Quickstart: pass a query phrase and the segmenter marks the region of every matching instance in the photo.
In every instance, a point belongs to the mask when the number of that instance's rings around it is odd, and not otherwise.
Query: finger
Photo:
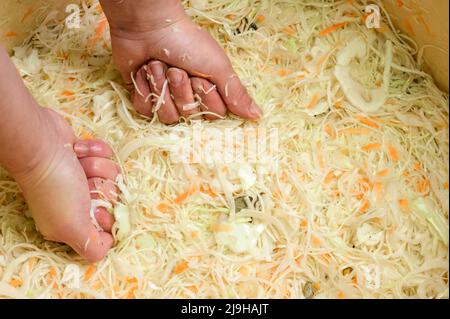
[[[159,97],[162,93],[166,79],[167,66],[163,63],[159,61],[153,61],[148,64],[148,69],[150,80],[150,85],[152,92]],[[167,85],[163,97],[163,102],[160,107],[157,113],[160,121],[165,124],[171,124],[176,123],[179,119],[179,115],[176,107],[170,96],[170,91]]]
[[[83,168],[86,175],[88,179],[96,177],[112,180],[116,180],[119,173],[119,169],[117,165],[112,161],[104,158],[94,157],[87,157],[79,160],[81,165]]]
[[[192,90],[191,81],[185,71],[177,68],[172,68],[167,71],[167,79],[168,77],[170,91],[178,111],[181,116],[188,117],[191,115],[199,113],[200,109],[195,101],[194,96]]]
[[[103,259],[107,254],[114,242],[112,235],[106,232],[100,232],[91,224],[82,226],[80,225],[74,226],[74,228],[67,231],[64,239],[63,240],[74,249],[77,253],[90,262],[97,262]]]
[[[115,220],[114,216],[110,213],[103,207],[98,207],[96,210],[94,215],[100,227],[106,232],[110,233],[112,232],[112,228],[115,222]]]
[[[191,78],[192,88],[201,101],[201,110],[205,112],[211,112],[217,114],[217,116],[208,114],[204,117],[209,120],[214,120],[219,119],[225,117],[227,110],[225,105],[216,89],[213,84],[206,80],[201,78]]]
[[[109,201],[118,201],[118,190],[116,186],[113,181],[101,178],[89,178],[88,181],[89,188],[91,195],[91,199],[105,199]]]
[[[144,66],[138,71],[135,77],[135,82],[136,86],[133,90],[132,97],[133,104],[137,112],[145,116],[150,117],[152,116],[152,100],[150,96],[151,92],[147,78],[147,72],[146,70],[147,66]]]
[[[253,101],[246,89],[238,77],[233,71],[231,67],[229,68],[225,68],[225,71],[219,70],[215,73],[212,79],[213,83],[215,83],[219,92],[229,111],[234,114],[250,120],[257,120],[262,116],[262,112],[258,105]]]
[[[104,142],[100,140],[88,140],[86,141],[79,141],[74,144],[74,150],[78,158],[91,157],[97,157],[110,158],[113,156],[113,152],[109,145]]]

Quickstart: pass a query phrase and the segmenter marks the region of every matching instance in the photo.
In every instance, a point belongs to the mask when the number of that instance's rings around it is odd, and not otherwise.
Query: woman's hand
[[[262,115],[261,110],[252,99],[234,71],[230,61],[223,50],[209,34],[200,28],[187,16],[178,0],[169,0],[165,1],[147,0],[137,2],[110,0],[102,0],[102,5],[110,23],[114,60],[132,94],[135,107],[139,113],[151,117],[158,97],[164,92],[164,102],[159,104],[158,115],[161,122],[168,124],[176,123],[181,116],[187,116],[200,112],[212,112],[219,116],[210,114],[205,117],[211,120],[223,116],[229,111],[246,119],[255,120]]]

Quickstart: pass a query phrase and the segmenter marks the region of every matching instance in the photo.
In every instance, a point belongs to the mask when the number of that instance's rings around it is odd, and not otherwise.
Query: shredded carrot
[[[421,14],[420,16],[419,14],[418,18],[419,22],[424,26],[427,33],[427,34],[431,35],[431,31],[428,25]]]
[[[301,227],[307,227],[308,225],[308,223],[307,219],[303,219],[300,224]]]
[[[337,102],[334,103],[335,108],[338,109],[342,109],[343,107],[343,106],[342,102],[337,101]]]
[[[197,188],[198,187],[194,186],[186,192],[183,193],[179,195],[174,199],[174,203],[178,205],[182,204],[184,202],[191,196],[197,192]]]
[[[358,285],[358,279],[356,275],[354,277],[353,275],[352,282],[354,285]]]
[[[62,92],[61,95],[67,97],[72,97],[76,94],[72,91],[70,91],[66,90]]]
[[[158,205],[156,209],[159,211],[163,213],[166,213],[170,211],[170,209],[169,205],[165,203],[162,203]]]
[[[83,277],[85,281],[88,281],[92,276],[95,271],[95,266],[91,265],[90,264],[84,274],[84,277]]]
[[[366,152],[367,152],[380,149],[381,148],[381,144],[377,143],[370,143],[372,144],[368,144],[362,147],[362,150]]]
[[[137,289],[137,287],[133,287],[131,288],[130,288],[126,296],[125,295],[125,299],[134,299],[136,298],[135,293],[135,292]]]
[[[366,210],[368,210],[370,205],[368,200],[363,200],[363,201],[362,205],[359,210],[360,213],[364,213],[368,211]]]
[[[319,247],[321,245],[321,241],[318,237],[314,236],[312,236],[312,243],[315,247]]]
[[[415,162],[414,166],[416,171],[420,171],[422,168],[422,164],[419,162]]]
[[[444,183],[443,186],[444,189],[447,190],[449,189],[449,182],[448,181]]]
[[[134,277],[129,277],[125,280],[130,284],[136,284],[138,283],[138,279]]]
[[[330,171],[326,176],[324,180],[324,184],[330,184],[336,177],[333,171]]]
[[[13,31],[8,31],[10,32],[6,32],[5,35],[4,33],[5,37],[10,37],[8,38],[12,37],[16,37],[17,35],[17,33]]]
[[[24,15],[21,20],[22,24],[28,17],[30,17],[33,12],[33,9],[31,8],[29,8]]]
[[[292,74],[293,72],[290,70],[285,69],[281,69],[277,71],[277,75],[281,77],[284,77]]]
[[[337,298],[340,299],[345,299],[346,297],[345,293],[341,291],[337,293]]]
[[[176,267],[174,269],[174,273],[177,274],[177,275],[182,273],[186,271],[189,267],[188,263],[185,261],[180,262],[177,266],[176,264]]]
[[[368,126],[375,128],[380,128],[380,125],[377,123],[363,116],[359,115],[356,118],[362,123]]]
[[[312,98],[310,102],[306,107],[308,109],[314,109],[317,105],[319,101],[320,98],[318,94],[315,94]]]
[[[406,29],[406,30],[411,36],[415,36],[415,32],[413,27],[408,18],[409,17],[405,17],[404,22]]]
[[[397,151],[393,146],[389,145],[387,145],[390,156],[393,159],[391,160],[398,161],[399,159],[399,157]]]
[[[291,35],[295,33],[295,29],[291,26],[288,26],[286,27],[281,31],[286,34]]]
[[[194,285],[190,286],[189,286],[186,288],[195,294],[198,293],[198,287]]]
[[[242,267],[239,268],[239,273],[243,275],[243,276],[247,276],[249,275],[249,271],[247,267],[242,266]]]
[[[330,137],[334,139],[336,136],[335,132],[330,125],[325,125],[324,130]]]
[[[193,75],[207,79],[212,77],[212,75],[203,73],[198,71],[193,70],[188,73],[191,73]]]
[[[103,13],[103,10],[101,5],[99,3],[96,7],[97,12],[102,13]]]
[[[313,289],[316,291],[320,291],[321,288],[320,283],[314,283],[313,285]]]
[[[211,231],[216,233],[221,232],[230,232],[232,230],[230,226],[225,224],[214,224],[212,225],[211,226]]]
[[[8,283],[15,288],[20,288],[23,284],[22,280],[20,279],[13,279]]]
[[[377,200],[379,200],[381,197],[383,190],[384,187],[382,183],[376,182],[373,185],[373,191],[375,192]]]
[[[416,189],[419,193],[423,194],[428,192],[429,191],[430,183],[429,179],[425,178],[416,183]]]
[[[375,175],[378,177],[384,177],[388,174],[389,170],[387,167],[386,169],[384,169],[380,171]]]
[[[108,25],[108,21],[107,21],[106,17],[103,17],[99,22],[97,27],[95,31],[95,39],[97,40],[102,37],[103,33],[104,35],[105,30]]]
[[[337,30],[346,26],[347,24],[347,22],[342,22],[344,23],[339,23],[329,27],[323,30],[319,33],[321,35],[319,36],[324,36]]]
[[[53,266],[52,266],[49,272],[50,281],[53,280],[54,276],[55,278],[56,272],[57,272],[55,267]]]
[[[402,0],[396,0],[397,6],[399,7],[403,7],[404,4]]]
[[[256,17],[256,21],[261,24],[265,22],[265,16],[263,15],[259,15]]]
[[[192,239],[195,239],[199,237],[199,233],[197,232],[191,232],[190,236],[191,236]]]
[[[94,139],[93,135],[91,135],[93,134],[87,131],[85,131],[81,134],[80,139],[85,141],[92,140]]]
[[[409,200],[407,199],[400,199],[399,202],[399,204],[402,210],[405,211],[409,209]]]

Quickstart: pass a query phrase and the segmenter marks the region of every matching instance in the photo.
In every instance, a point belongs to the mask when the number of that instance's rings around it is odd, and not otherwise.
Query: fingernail
[[[182,73],[180,70],[176,69],[171,69],[169,73],[168,71],[168,80],[171,85],[176,87],[177,86],[181,84],[183,78]]]
[[[253,102],[250,107],[249,111],[251,116],[257,119],[261,117],[262,116],[262,112],[255,102]]]
[[[159,62],[153,62],[149,64],[153,75],[157,77],[159,77],[163,75],[164,73],[164,69],[161,63]]]
[[[78,155],[82,155],[88,153],[89,149],[89,146],[84,142],[79,142],[74,145],[74,150]]]

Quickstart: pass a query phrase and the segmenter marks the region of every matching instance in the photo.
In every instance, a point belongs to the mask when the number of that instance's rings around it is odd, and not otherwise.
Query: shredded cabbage
[[[226,50],[238,74],[264,111],[264,118],[254,124],[232,117],[214,123],[189,120],[169,128],[136,114],[113,63],[108,31],[93,43],[92,37],[102,16],[97,1],[84,1],[80,29],[69,29],[51,14],[15,52],[13,59],[27,86],[40,104],[54,108],[68,120],[79,137],[87,132],[107,141],[116,152],[122,175],[116,182],[121,192],[119,203],[114,203],[116,245],[105,260],[89,266],[63,245],[44,241],[36,230],[32,219],[26,217],[27,208],[16,184],[0,168],[0,296],[26,298],[448,298],[448,190],[449,170],[448,95],[440,91],[415,60],[416,47],[413,41],[393,28],[381,1],[370,1],[383,9],[382,24],[387,31],[366,28],[362,18],[365,14],[366,1],[290,1],[184,0],[188,12],[201,27],[212,34]],[[223,147],[213,129],[278,129],[278,152],[264,154],[259,163],[249,161],[247,155],[237,164],[220,163],[230,149]],[[190,155],[179,146],[194,141],[193,131],[197,124],[210,133],[203,144],[195,145],[217,162],[182,162]],[[79,286],[67,279],[78,270]],[[343,26],[326,33],[335,24]],[[62,93],[70,90],[73,98]]]

